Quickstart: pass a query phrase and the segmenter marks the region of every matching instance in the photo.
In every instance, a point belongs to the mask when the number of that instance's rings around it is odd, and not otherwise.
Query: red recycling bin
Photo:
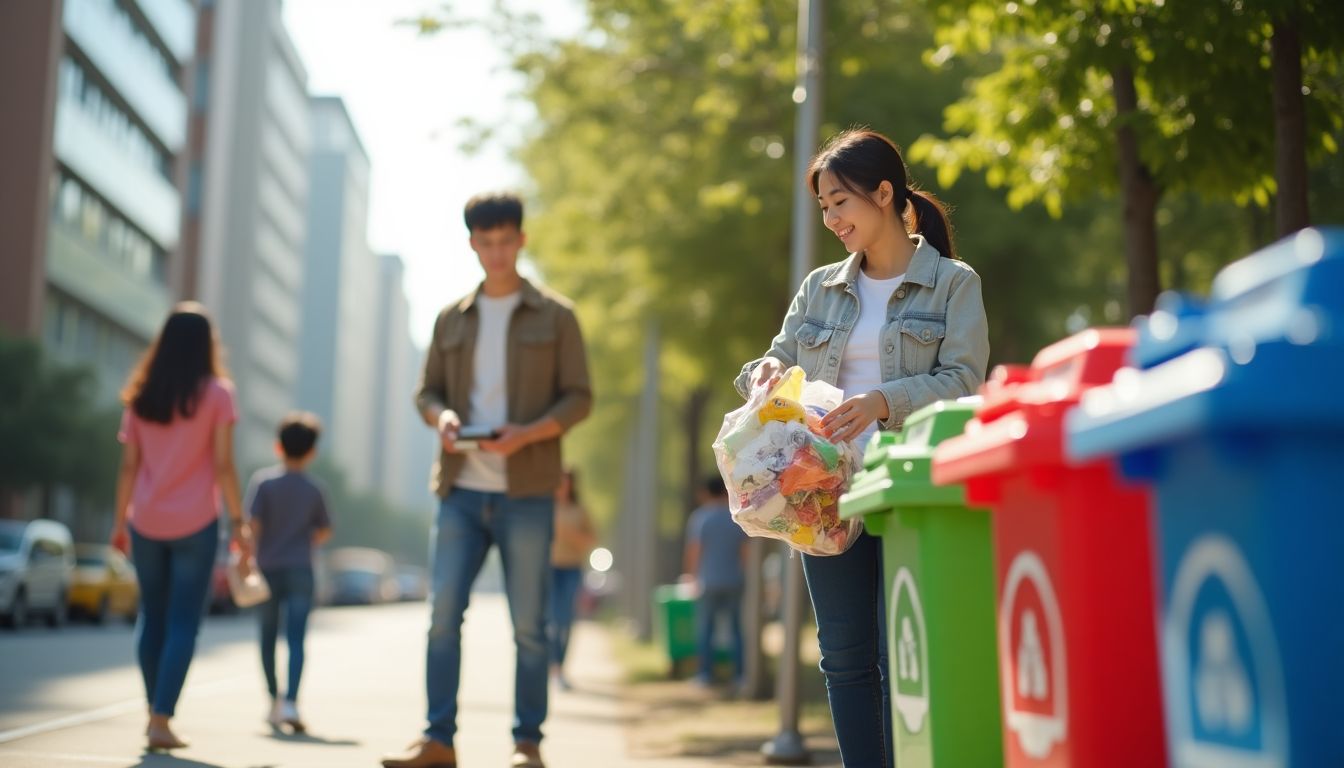
[[[1154,576],[1147,490],[1123,484],[1109,461],[1069,464],[1064,454],[1064,415],[1088,388],[1110,383],[1136,337],[1131,329],[1092,329],[1043,348],[1029,368],[999,366],[983,388],[984,405],[961,436],[943,441],[933,453],[932,478],[935,484],[965,483],[967,503],[992,508],[997,592],[997,626],[1005,755],[1007,766],[1153,768],[1166,765],[1154,608]]]

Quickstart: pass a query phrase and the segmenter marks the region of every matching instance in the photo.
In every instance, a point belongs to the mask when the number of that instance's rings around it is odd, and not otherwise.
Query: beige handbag
[[[271,596],[269,586],[254,560],[250,558],[246,565],[236,552],[231,554],[227,574],[227,578],[233,603],[241,609],[267,602]]]

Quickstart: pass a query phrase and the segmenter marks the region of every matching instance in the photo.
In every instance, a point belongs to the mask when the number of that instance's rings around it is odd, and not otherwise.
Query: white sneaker
[[[281,705],[282,722],[290,727],[297,732],[301,732],[305,730],[305,726],[301,720],[295,702],[288,700],[284,700]]]
[[[265,719],[268,724],[275,728],[280,728],[285,722],[284,701],[275,698],[272,702],[269,713]]]

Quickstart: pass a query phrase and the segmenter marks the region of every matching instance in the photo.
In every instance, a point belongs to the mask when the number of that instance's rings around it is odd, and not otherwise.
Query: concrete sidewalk
[[[398,749],[417,736],[424,723],[424,637],[429,612],[422,603],[371,608],[324,609],[314,614],[300,704],[311,733],[303,738],[273,733],[262,721],[266,703],[250,616],[209,620],[174,725],[192,745],[171,755],[143,754],[144,707],[128,631],[108,632],[105,642],[112,662],[96,674],[78,674],[38,684],[25,700],[62,702],[0,735],[0,766],[7,768],[63,768],[79,766],[156,766],[184,768],[374,768],[381,754]],[[576,690],[553,691],[543,754],[551,768],[692,768],[741,763],[678,757],[632,757],[628,748],[629,727],[645,710],[622,697],[621,678],[605,629],[581,622],[575,629],[569,673]],[[464,627],[464,661],[457,748],[463,768],[504,768],[510,755],[514,653],[505,600],[497,594],[476,593]],[[37,653],[60,653],[61,633],[53,633]]]

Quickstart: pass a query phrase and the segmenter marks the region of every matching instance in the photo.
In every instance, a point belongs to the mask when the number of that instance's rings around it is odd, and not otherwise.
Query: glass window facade
[[[153,66],[167,75],[170,80],[176,81],[178,77],[177,66],[170,54],[163,49],[154,38],[143,26],[143,21],[138,14],[133,14],[128,7],[127,0],[66,0],[76,6],[73,11],[100,11],[104,18],[109,18],[117,28],[117,32],[133,41],[129,49],[125,53]]]
[[[51,220],[53,226],[60,226],[73,233],[77,233],[92,249],[124,269],[134,277],[151,280],[162,287],[167,283],[168,253],[113,209],[98,195],[61,165],[52,176],[51,193]]]
[[[137,162],[153,170],[168,181],[172,182],[172,167],[170,155],[151,139],[149,135],[109,93],[105,86],[89,73],[89,69],[68,55],[62,58],[58,78],[60,97],[77,104],[95,121],[101,131],[111,138]]]
[[[110,322],[101,315],[59,291],[51,291],[45,299],[44,335],[47,347],[64,359],[79,361],[93,366],[109,389],[120,384],[147,346],[143,340]]]

